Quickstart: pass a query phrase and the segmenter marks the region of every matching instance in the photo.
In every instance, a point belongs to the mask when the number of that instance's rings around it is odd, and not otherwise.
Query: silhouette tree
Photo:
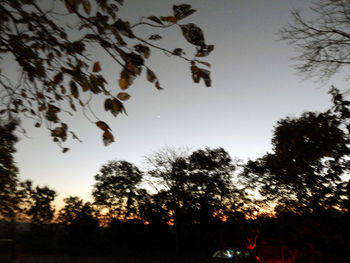
[[[290,211],[298,213],[315,213],[320,210],[327,209],[341,209],[345,200],[350,200],[346,194],[347,190],[343,188],[347,183],[342,176],[349,171],[349,134],[350,102],[343,99],[339,91],[333,88],[330,92],[333,99],[333,107],[327,111],[322,113],[308,112],[297,118],[288,118],[280,120],[275,128],[272,141],[273,147],[273,153],[269,153],[257,160],[248,162],[243,173],[246,178],[250,178],[251,187],[258,189],[267,201],[272,201],[279,206],[280,211]]]
[[[142,179],[143,174],[137,167],[130,163],[125,161],[110,161],[100,169],[99,174],[95,175],[96,184],[94,184],[92,194],[94,198],[94,203],[101,209],[106,209],[111,218],[116,218],[121,220],[125,220],[137,217],[138,213],[138,206],[137,201],[140,196],[138,186]]]
[[[243,202],[245,198],[243,191],[239,191],[233,184],[233,174],[236,168],[229,154],[222,148],[211,149],[209,148],[204,148],[206,149],[194,151],[189,157],[189,170],[191,177],[191,183],[190,191],[196,204],[197,210],[196,221],[203,224],[207,224],[218,218],[225,219],[232,213],[232,210],[238,210]]]
[[[309,21],[302,17],[300,10],[294,10],[292,14],[294,22],[284,27],[280,30],[281,39],[287,41],[291,44],[296,46],[300,56],[295,58],[301,63],[295,68],[302,74],[309,76],[320,76],[324,79],[328,79],[338,71],[350,65],[350,33],[349,29],[350,19],[349,15],[350,11],[350,2],[343,0],[327,0],[323,1],[316,1],[312,3],[311,9],[316,16],[313,20]]]
[[[114,141],[110,126],[95,115],[92,107],[95,97],[104,95],[104,108],[114,116],[125,112],[123,102],[129,99],[130,95],[124,91],[131,86],[134,80],[144,71],[148,81],[154,84],[156,89],[162,89],[158,78],[147,63],[152,51],[159,51],[186,61],[190,64],[191,74],[194,82],[198,83],[202,78],[206,86],[211,86],[210,72],[198,65],[211,66],[199,59],[210,54],[214,47],[206,44],[202,30],[193,23],[182,23],[183,20],[195,12],[189,4],[174,5],[172,14],[164,16],[154,16],[144,17],[136,24],[121,18],[119,12],[123,4],[123,0],[62,0],[58,1],[20,0],[3,0],[0,9],[1,14],[0,27],[1,32],[0,49],[2,61],[0,77],[0,113],[2,118],[26,117],[34,120],[35,127],[46,125],[55,141],[60,145],[71,135],[73,139],[79,139],[66,123],[65,114],[74,115],[77,108],[81,108],[85,116],[103,131],[103,140],[106,145]],[[170,49],[156,43],[162,37],[157,30],[177,27],[188,43],[194,46],[193,55],[186,55],[182,47]],[[120,68],[119,79],[120,92],[108,88],[103,73],[104,61],[91,61],[91,55],[100,49]],[[151,34],[145,37],[136,32],[138,28],[150,29]],[[18,69],[18,75],[12,68],[7,70],[9,65]],[[62,148],[65,153],[69,148]]]
[[[0,218],[8,220],[14,219],[20,200],[18,199],[17,192],[18,183],[19,183],[17,175],[18,173],[18,169],[15,164],[13,156],[15,152],[14,144],[17,142],[17,138],[14,133],[17,124],[14,121],[9,123],[4,124],[0,123]]]
[[[57,221],[65,225],[67,230],[66,242],[69,244],[70,248],[74,250],[82,248],[85,249],[91,247],[91,248],[96,244],[98,235],[98,220],[95,218],[96,212],[92,206],[89,202],[83,202],[83,200],[78,197],[74,196],[69,197],[64,199],[65,205],[59,211]]]
[[[161,190],[156,193],[152,195],[148,194],[147,192],[142,195],[142,200],[139,200],[140,212],[140,217],[146,222],[158,226],[165,225],[171,222],[171,214],[169,213],[171,205],[170,202],[169,191]]]
[[[41,224],[49,223],[53,220],[55,210],[52,204],[56,196],[56,192],[48,187],[46,186],[41,187],[37,186],[33,189],[31,182],[27,182],[26,187],[27,187],[26,191],[28,194],[27,199],[28,209],[26,213],[30,218],[32,223]]]
[[[84,203],[83,200],[76,196],[71,196],[69,197],[64,199],[65,204],[64,207],[59,210],[57,219],[58,221],[59,222],[64,224],[69,225],[76,223],[81,223],[85,221],[95,220],[94,219],[94,214],[95,212],[92,206],[89,202]]]
[[[155,206],[163,209],[157,210],[160,211],[165,212],[165,208],[168,216],[164,215],[157,215],[162,218],[166,218],[170,216],[170,220],[174,225],[183,224],[186,219],[189,222],[193,222],[193,216],[192,212],[193,204],[191,201],[191,194],[189,190],[189,186],[191,183],[188,171],[188,163],[187,159],[188,151],[185,150],[166,147],[158,151],[154,152],[146,157],[146,162],[148,165],[148,174],[151,178],[156,180],[156,184],[162,189],[154,197],[153,201]]]
[[[237,210],[245,195],[236,189],[233,184],[233,174],[235,167],[231,158],[227,152],[222,148],[211,149],[206,148],[195,151],[188,156],[183,152],[179,152],[177,157],[175,149],[164,150],[154,153],[147,157],[147,161],[151,166],[148,174],[152,177],[158,180],[157,183],[165,188],[160,193],[167,201],[162,200],[161,204],[169,210],[168,213],[171,214],[175,224],[183,221],[189,224],[198,223],[203,224],[207,224],[219,217],[224,218],[227,212],[231,212],[232,208]]]
[[[164,150],[154,153],[147,157],[148,164],[150,164],[148,175],[156,179],[161,189],[157,194],[152,196],[149,214],[149,220],[157,223],[167,221],[174,225],[174,230],[177,256],[182,251],[186,250],[190,244],[192,239],[198,239],[195,244],[197,249],[202,249],[201,244],[212,244],[213,240],[209,236],[216,231],[215,224],[220,223],[233,214],[233,210],[237,209],[243,201],[244,195],[233,186],[233,174],[235,167],[230,156],[224,149],[220,148],[213,149],[205,148],[206,149],[197,150],[186,156],[186,152],[173,149]]]

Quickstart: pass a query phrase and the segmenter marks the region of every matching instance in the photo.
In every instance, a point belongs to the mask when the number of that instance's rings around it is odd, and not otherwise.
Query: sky
[[[271,138],[274,126],[279,119],[289,116],[297,117],[305,111],[322,111],[330,107],[330,97],[327,92],[332,84],[344,88],[345,77],[337,75],[326,83],[322,83],[314,79],[306,79],[294,70],[295,61],[291,60],[297,54],[292,46],[279,40],[278,31],[281,27],[292,21],[290,11],[294,8],[300,8],[306,17],[312,16],[308,10],[310,1],[290,0],[196,0],[191,1],[155,0],[126,0],[119,16],[137,22],[141,16],[158,15],[171,15],[173,4],[190,3],[197,12],[182,22],[193,22],[203,29],[205,35],[206,43],[215,45],[215,49],[206,60],[211,64],[212,87],[206,88],[203,82],[199,85],[192,82],[189,64],[177,58],[169,58],[161,52],[153,51],[148,64],[158,76],[164,90],[158,91],[142,76],[128,89],[131,99],[125,103],[128,115],[119,115],[116,119],[103,112],[102,101],[96,101],[96,114],[108,122],[114,133],[116,142],[105,148],[101,139],[101,131],[79,114],[70,119],[68,123],[84,142],[70,141],[65,145],[71,149],[65,155],[51,139],[47,130],[34,128],[31,122],[24,120],[23,124],[27,130],[27,136],[20,135],[15,159],[20,170],[20,178],[33,180],[34,184],[51,186],[59,194],[56,203],[57,208],[62,204],[62,199],[72,195],[79,196],[85,200],[91,200],[91,192],[95,177],[102,165],[111,160],[127,160],[142,168],[144,164],[144,156],[165,146],[178,147],[188,147],[193,150],[205,147],[223,147],[233,157],[245,160],[260,157],[271,150]],[[108,88],[117,90],[120,69],[110,61],[106,55],[98,50],[92,54],[101,62],[102,71],[109,83]],[[187,44],[178,28],[160,32],[164,39],[159,43],[171,49],[178,47],[187,46],[187,50],[194,48]],[[145,28],[140,28],[136,31],[143,34],[150,33]]]

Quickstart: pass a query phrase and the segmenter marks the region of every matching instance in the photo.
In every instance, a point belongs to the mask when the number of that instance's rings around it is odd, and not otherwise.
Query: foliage
[[[75,250],[84,249],[84,250],[93,248],[97,241],[98,235],[98,221],[95,216],[96,212],[92,205],[88,202],[83,203],[83,200],[76,196],[71,196],[64,199],[65,204],[64,207],[59,210],[58,215],[57,221],[65,226],[66,234],[65,241],[73,251]]]
[[[349,127],[350,113],[349,108],[350,102],[343,99],[342,95],[334,87],[330,92],[333,98],[333,106],[330,110],[320,113],[308,112],[297,118],[288,118],[280,120],[275,128],[272,141],[273,147],[273,153],[269,153],[257,160],[248,162],[243,173],[244,177],[250,179],[252,189],[258,189],[264,198],[268,201],[272,201],[279,206],[280,211],[290,211],[298,213],[315,213],[323,209],[344,209],[344,200],[350,200],[344,188],[344,182],[342,176],[348,172],[350,167],[349,157],[350,151]]]
[[[64,224],[68,225],[75,224],[82,224],[85,222],[94,220],[94,210],[92,206],[89,202],[84,203],[83,200],[76,196],[71,196],[69,197],[64,199],[65,204],[64,207],[59,210],[58,215],[57,221]]]
[[[125,220],[127,219],[134,218],[138,213],[137,201],[140,196],[138,192],[138,185],[141,181],[142,177],[142,172],[137,167],[130,163],[125,161],[110,161],[100,169],[99,174],[95,175],[96,182],[94,185],[92,194],[94,198],[94,203],[102,209],[107,209],[111,217]]]
[[[213,216],[223,219],[233,211],[238,211],[240,208],[240,204],[244,199],[244,194],[233,185],[233,174],[236,168],[229,154],[222,148],[211,149],[209,148],[204,148],[206,149],[194,151],[189,157],[189,162],[192,185],[190,190],[196,203],[197,209],[199,209],[197,216],[196,221],[203,223],[207,223],[213,220]]]
[[[200,224],[207,224],[220,218],[225,218],[228,212],[236,208],[234,205],[237,201],[232,179],[233,179],[233,172],[235,168],[229,155],[224,149],[220,148],[214,149],[206,148],[194,152],[186,157],[181,151],[176,157],[176,151],[163,151],[150,155],[147,159],[149,164],[153,166],[148,173],[151,177],[158,179],[158,183],[165,188],[154,195],[152,204],[158,212],[162,211],[162,214],[156,214],[159,221],[169,218],[174,224],[185,225],[197,223]],[[239,198],[243,197],[243,193]]]
[[[313,20],[309,21],[302,17],[300,10],[292,11],[294,22],[286,26],[280,30],[281,39],[287,41],[291,44],[295,45],[300,55],[295,58],[301,63],[296,67],[300,73],[309,76],[320,76],[325,79],[329,78],[341,69],[347,67],[350,63],[350,33],[349,29],[350,21],[350,5],[349,1],[343,0],[327,0],[323,1],[314,1],[311,9],[316,16]]]
[[[27,182],[26,187],[27,194],[28,193],[26,201],[28,206],[26,213],[30,218],[32,223],[41,224],[49,223],[53,220],[55,210],[52,204],[56,196],[56,192],[48,187],[46,186],[41,187],[37,185],[34,189],[31,182]]]
[[[2,118],[22,117],[33,119],[35,127],[47,126],[54,141],[61,145],[70,136],[75,139],[79,139],[66,123],[66,114],[74,115],[78,108],[81,108],[85,116],[103,131],[103,141],[106,146],[115,140],[108,124],[96,116],[91,106],[96,96],[104,96],[104,110],[115,116],[126,112],[123,102],[129,99],[130,95],[126,91],[137,77],[144,71],[148,81],[154,84],[155,88],[162,89],[158,78],[147,63],[152,51],[161,51],[189,62],[193,81],[198,83],[202,78],[206,86],[211,86],[210,72],[198,65],[211,66],[198,58],[208,56],[214,47],[206,44],[202,30],[193,23],[181,22],[196,11],[189,4],[173,5],[173,14],[166,16],[155,16],[143,17],[140,22],[133,24],[129,21],[120,18],[119,11],[123,4],[123,0],[53,0],[49,1],[29,0],[3,0],[0,9],[1,14],[0,25],[1,34],[0,43],[0,52],[2,61],[0,75],[0,113]],[[195,47],[193,56],[185,55],[181,47],[171,50],[155,43],[161,38],[157,30],[169,28],[177,27],[189,43]],[[103,50],[121,70],[119,74],[119,92],[113,85],[109,89],[103,73],[103,68],[114,66],[104,64],[103,61],[91,61],[90,56],[97,50]],[[153,34],[144,38],[135,32],[136,28],[154,29]],[[14,76],[14,71],[7,72],[7,66],[14,64],[19,70],[19,74]],[[69,148],[62,148],[65,153]]]
[[[17,124],[14,121],[9,123],[4,124],[0,123],[0,219],[13,219],[15,216],[19,201],[16,195],[18,184],[18,177],[17,179],[18,169],[14,161],[13,155],[15,152],[14,144],[17,142],[17,138],[14,133]]]
[[[144,221],[156,226],[165,225],[171,222],[172,217],[169,213],[169,207],[172,207],[168,200],[171,200],[168,191],[161,190],[156,193],[152,195],[145,193],[143,196],[143,201],[140,205],[140,216]]]

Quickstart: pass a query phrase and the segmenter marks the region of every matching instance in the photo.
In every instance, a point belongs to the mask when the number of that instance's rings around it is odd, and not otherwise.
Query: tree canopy
[[[94,212],[92,205],[88,202],[83,202],[83,200],[76,196],[71,196],[69,197],[68,197],[63,200],[65,204],[64,207],[61,208],[58,213],[57,221],[64,224],[68,225],[75,224],[80,224],[85,222],[86,221],[92,220]]]
[[[15,216],[19,201],[17,197],[17,190],[19,182],[18,177],[18,169],[16,165],[14,160],[13,155],[16,151],[14,145],[17,141],[17,137],[13,134],[16,127],[16,122],[12,122],[4,124],[0,122],[0,219],[13,219]]]
[[[52,203],[57,195],[55,191],[51,189],[47,186],[42,186],[44,187],[37,186],[33,189],[31,184],[28,184],[28,188],[29,195],[27,201],[27,203],[29,206],[26,213],[30,218],[31,222],[38,224],[50,223],[54,217],[55,210]]]
[[[254,161],[249,161],[245,167],[244,174],[245,178],[249,178],[252,189],[258,190],[266,200],[279,206],[284,211],[290,211],[298,213],[314,213],[323,209],[339,209],[346,211],[344,201],[350,199],[344,187],[348,182],[344,183],[343,176],[349,172],[350,165],[349,161],[350,147],[349,134],[350,102],[344,99],[337,89],[330,90],[333,100],[333,106],[330,110],[320,113],[310,112],[304,113],[300,118],[286,118],[279,121],[275,127],[272,141],[273,151]]]
[[[170,215],[171,221],[175,224],[207,224],[213,221],[223,219],[231,212],[239,210],[239,202],[244,198],[244,194],[237,189],[233,182],[235,166],[229,154],[223,148],[216,148],[214,149],[207,148],[197,150],[186,156],[180,152],[177,155],[175,150],[157,152],[146,158],[151,165],[148,175],[158,180],[158,184],[163,187],[154,198],[160,200],[159,211],[163,211]]]
[[[207,87],[211,86],[210,72],[207,68],[211,65],[199,59],[208,55],[215,46],[206,44],[203,32],[196,24],[183,21],[196,11],[188,4],[174,5],[171,13],[163,16],[154,16],[144,17],[136,23],[121,19],[119,14],[124,0],[53,0],[49,1],[31,0],[3,0],[0,9],[1,14],[0,25],[1,36],[0,41],[1,68],[0,75],[0,118],[11,118],[15,117],[33,119],[35,127],[46,126],[50,131],[53,140],[61,146],[68,138],[79,139],[66,122],[66,116],[75,114],[78,109],[82,110],[83,114],[103,132],[102,138],[106,146],[115,140],[107,123],[94,114],[93,102],[95,97],[104,96],[104,110],[115,116],[126,112],[123,102],[129,99],[130,95],[126,91],[143,71],[147,79],[157,89],[162,89],[159,78],[148,63],[148,59],[155,50],[184,60],[189,63],[193,82],[198,83],[202,79]],[[185,54],[182,46],[171,50],[156,43],[162,37],[158,30],[177,27],[187,42],[194,47],[192,55]],[[104,67],[112,67],[101,61],[91,61],[90,56],[97,49],[102,50],[111,58],[119,69],[119,88],[116,83],[108,84],[102,72]],[[139,36],[134,30],[140,27],[151,29],[153,33],[146,37]],[[6,68],[13,64],[18,73],[11,68],[10,73]],[[69,149],[62,146],[64,153]],[[71,21],[68,26],[64,21]]]
[[[95,176],[96,183],[94,184],[92,194],[96,203],[101,209],[106,208],[111,217],[126,220],[130,218],[134,218],[137,214],[137,200],[139,196],[138,187],[142,179],[142,172],[134,165],[126,161],[110,161],[100,169],[100,173]]]

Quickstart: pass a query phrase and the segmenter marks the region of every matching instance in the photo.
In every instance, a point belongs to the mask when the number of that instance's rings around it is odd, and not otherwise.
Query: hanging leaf
[[[101,121],[97,121],[96,123],[97,127],[98,127],[104,131],[112,130],[110,128],[105,122]]]
[[[78,88],[75,82],[74,81],[70,81],[71,94],[74,98],[78,99],[79,95],[79,93]]]
[[[63,148],[62,151],[62,153],[65,153],[69,151],[69,148]]]
[[[119,85],[122,90],[124,90],[128,88],[129,87],[129,83],[128,80],[121,76],[121,78],[119,80]]]
[[[90,85],[89,83],[87,87],[90,88],[91,91],[96,94],[100,93],[102,90],[99,88],[104,85],[103,84],[102,80],[95,75],[93,74],[91,74],[89,78],[90,80]]]
[[[214,45],[204,45],[198,48],[197,46],[197,54],[194,56],[199,57],[204,57],[209,55],[214,49]]]
[[[66,94],[66,90],[64,86],[62,85],[59,87],[61,88],[61,92],[62,94]]]
[[[165,16],[167,17],[162,16],[161,18],[160,16],[161,21],[164,21],[175,24],[176,22],[177,24],[178,19],[176,17],[172,16]]]
[[[110,29],[115,37],[117,41],[117,44],[121,46],[126,46],[127,44],[123,39],[121,35],[120,35],[118,30],[115,27],[111,26],[110,25]]]
[[[47,107],[43,104],[42,103],[39,107],[39,111],[44,111],[46,108]]]
[[[88,81],[84,80],[85,81],[80,82],[80,86],[81,86],[83,91],[85,92],[88,91],[90,86],[89,85]]]
[[[105,100],[104,107],[106,111],[108,111],[112,110],[113,106],[112,100],[109,98]]]
[[[196,63],[192,62],[191,65],[192,78],[195,83],[199,83],[200,79],[204,79],[202,80],[204,81],[206,86],[208,87],[212,86],[211,85],[210,71],[209,71],[205,69],[199,68],[194,64]]]
[[[125,109],[122,102],[117,99],[113,99],[112,104],[113,102],[113,109],[115,112],[126,113]]]
[[[194,13],[197,10],[191,9],[191,5],[187,4],[182,4],[180,5],[175,5],[173,6],[174,16],[179,20],[184,18]]]
[[[200,79],[199,68],[193,63],[192,62],[191,68],[192,78],[195,83],[199,83]]]
[[[211,87],[211,84],[210,71],[200,68],[199,71],[200,69],[200,75],[203,80],[204,80],[206,87]]]
[[[71,108],[73,111],[77,111],[77,110],[73,102],[71,100],[69,103]]]
[[[121,100],[123,101],[128,100],[131,96],[127,93],[123,92],[119,92],[121,93],[118,93],[117,97]]]
[[[202,30],[194,24],[192,23],[188,23],[190,24],[182,25],[180,26],[182,30],[183,35],[188,42],[196,46],[201,46],[205,45],[204,36]]]
[[[82,0],[83,7],[85,12],[88,14],[90,14],[91,10],[91,5],[89,1],[90,0]]]
[[[177,49],[174,49],[172,53],[173,55],[180,56],[186,54],[182,51],[184,50],[180,48],[175,48]]]
[[[45,98],[43,94],[44,93],[38,92],[37,93],[37,97],[40,99],[44,99]]]
[[[163,25],[162,21],[157,17],[155,16],[152,16],[148,17],[148,19],[156,23]]]
[[[153,71],[151,71],[148,67],[147,69],[147,79],[148,81],[153,83],[157,78]]]
[[[103,134],[103,141],[105,146],[106,146],[110,145],[113,141],[114,143],[114,138],[113,136],[109,131],[105,131]]]
[[[52,104],[48,104],[48,112],[51,113],[58,113],[60,110],[61,109],[56,106]],[[44,109],[46,108],[45,106]],[[40,108],[39,109],[40,111]]]
[[[159,81],[156,81],[155,85],[158,90],[162,90],[164,88],[160,87]]]
[[[53,80],[53,84],[59,84],[63,79],[63,74],[64,73],[60,72],[54,76]]]
[[[99,35],[91,34],[87,34],[86,33],[85,38],[92,40],[100,40],[100,36]]]
[[[97,72],[101,71],[101,67],[99,62],[95,62],[93,66],[93,72]]]
[[[100,0],[96,2],[100,5],[100,7],[103,9],[101,10],[105,10],[107,6],[107,0]]]
[[[74,4],[74,0],[66,0],[64,1],[65,5],[65,6],[69,13],[73,13],[73,9],[75,8]]]
[[[150,54],[150,50],[149,47],[146,46],[141,44],[138,44],[134,46],[135,50],[140,53],[143,54],[144,57],[147,58],[148,58]]]
[[[67,129],[63,127],[56,127],[55,129],[51,130],[51,136],[53,137],[60,138],[63,142],[66,141],[67,137]]]
[[[158,40],[163,38],[161,36],[157,34],[154,34],[150,36],[149,39],[150,40]]]
[[[120,19],[118,19],[112,26],[114,27],[123,35],[130,38],[134,38],[134,35],[131,29],[130,24],[129,22],[126,22]]]

